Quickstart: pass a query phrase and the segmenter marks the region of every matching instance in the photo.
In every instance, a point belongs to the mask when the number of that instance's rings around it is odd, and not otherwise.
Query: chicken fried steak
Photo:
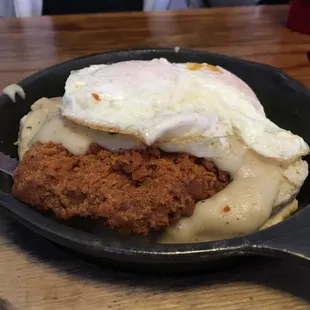
[[[44,210],[52,210],[59,218],[68,219],[74,216],[89,217],[94,219],[105,218],[108,226],[120,232],[127,233],[132,232],[147,235],[150,230],[160,230],[177,221],[182,217],[191,217],[197,201],[208,199],[227,186],[230,181],[228,173],[219,171],[212,162],[185,154],[177,154],[165,153],[159,149],[150,147],[143,150],[130,150],[120,153],[115,153],[102,148],[94,144],[90,146],[87,155],[76,156],[67,151],[62,145],[51,143],[46,144],[36,143],[26,153],[15,172],[13,192],[17,197],[31,206]]]

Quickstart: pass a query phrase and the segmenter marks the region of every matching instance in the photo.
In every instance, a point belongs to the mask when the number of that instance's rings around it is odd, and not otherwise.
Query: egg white
[[[94,65],[71,73],[66,83],[61,111],[64,116],[76,122],[99,130],[120,132],[137,136],[148,145],[185,138],[202,137],[225,143],[228,136],[238,136],[247,146],[263,156],[286,160],[295,159],[309,152],[309,148],[303,139],[277,126],[266,117],[263,108],[255,94],[246,83],[225,69],[204,64],[173,64],[164,59],[155,59],[151,61],[128,61],[107,65]]]

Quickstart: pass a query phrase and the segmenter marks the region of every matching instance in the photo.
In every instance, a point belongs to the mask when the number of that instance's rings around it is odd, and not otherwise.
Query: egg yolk
[[[201,68],[205,68],[211,71],[217,72],[221,72],[221,71],[218,67],[211,65],[203,63],[204,64],[198,63],[191,63],[187,64],[187,69],[190,70],[194,71],[195,70],[200,70]]]

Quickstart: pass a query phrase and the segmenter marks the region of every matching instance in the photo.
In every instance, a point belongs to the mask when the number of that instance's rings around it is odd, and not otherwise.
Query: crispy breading
[[[98,218],[105,218],[108,226],[124,233],[136,233],[147,235],[150,230],[162,230],[170,224],[176,222],[182,217],[188,217],[192,215],[196,202],[202,200],[210,198],[225,187],[231,181],[228,173],[219,171],[212,162],[185,154],[174,154],[166,153],[156,148],[147,148],[143,150],[130,150],[119,153],[114,153],[95,145],[91,145],[86,155],[76,156],[67,151],[63,146],[51,143],[46,144],[36,143],[26,153],[15,173],[13,191],[14,195],[29,205],[42,210],[52,210],[59,218],[68,219],[75,216]]]

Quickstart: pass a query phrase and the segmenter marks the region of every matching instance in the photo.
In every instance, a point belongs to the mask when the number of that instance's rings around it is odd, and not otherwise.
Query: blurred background
[[[129,11],[141,11],[174,10],[209,7],[228,6],[250,5],[273,4],[279,4],[288,3],[289,0],[0,0],[0,17],[26,17],[44,15],[75,14],[82,13],[112,12]]]

